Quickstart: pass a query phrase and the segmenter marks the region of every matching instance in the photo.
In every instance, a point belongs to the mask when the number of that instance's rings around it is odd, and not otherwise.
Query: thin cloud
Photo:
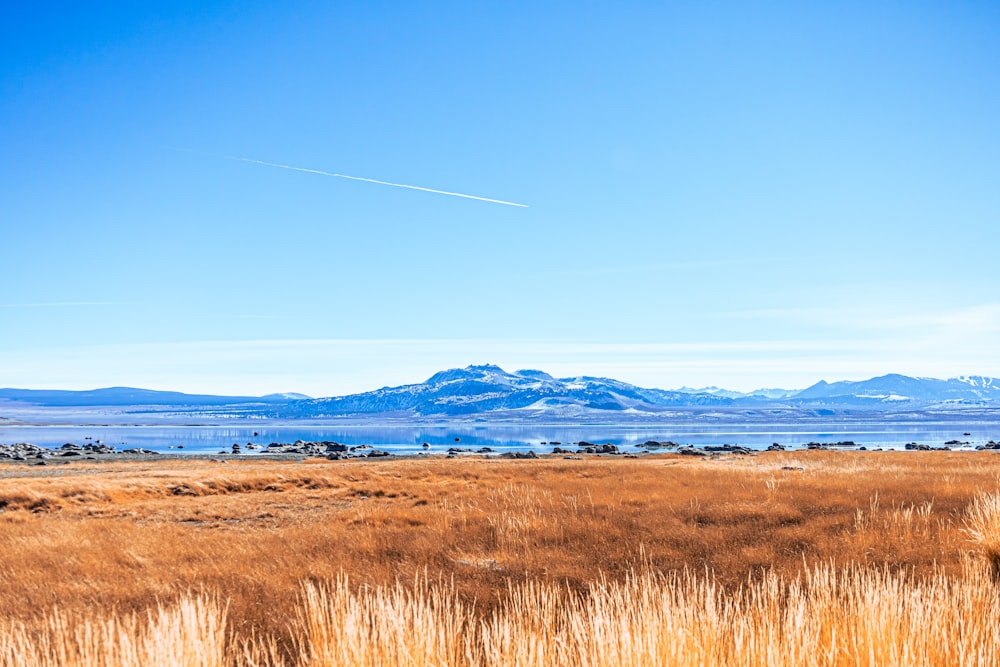
[[[912,337],[914,331],[929,332],[939,330],[953,330],[965,332],[1000,332],[1000,302],[990,302],[970,306],[944,309],[901,309],[896,312],[887,311],[886,307],[828,306],[813,306],[741,310],[718,313],[719,317],[738,319],[750,319],[771,318],[827,325],[832,322],[855,329],[876,332],[907,330]]]
[[[115,306],[128,305],[124,302],[80,301],[82,302],[46,302],[24,303],[6,303],[0,304],[0,308],[48,308],[71,307]]]
[[[220,157],[253,164],[302,172],[350,180],[408,189],[498,204],[516,207],[528,208],[528,205],[514,202],[431,188],[413,185],[397,183],[369,178],[336,173],[320,170],[276,163],[242,157],[218,155]],[[206,155],[214,155],[207,153],[202,153]]]
[[[711,269],[741,266],[772,265],[783,260],[778,258],[755,257],[736,259],[700,260],[652,263],[648,264],[609,266],[596,265],[580,268],[558,269],[536,272],[537,275],[566,276],[599,275],[630,274],[639,274],[678,271],[688,271],[695,272]]]

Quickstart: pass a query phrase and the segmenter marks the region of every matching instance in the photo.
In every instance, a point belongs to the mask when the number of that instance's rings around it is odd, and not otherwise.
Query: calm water
[[[671,440],[682,444],[705,445],[737,444],[760,450],[775,442],[794,448],[810,441],[827,442],[851,440],[868,448],[902,448],[908,441],[938,446],[949,440],[967,441],[973,446],[1000,439],[1000,422],[964,424],[954,422],[890,423],[855,423],[846,424],[814,424],[656,426],[646,425],[599,426],[534,425],[500,425],[482,426],[461,424],[420,426],[335,426],[299,425],[222,427],[216,426],[0,426],[0,444],[23,442],[49,447],[100,440],[118,448],[139,447],[161,452],[215,453],[238,444],[305,441],[334,441],[349,445],[369,445],[398,454],[410,454],[425,451],[421,443],[428,442],[432,451],[443,451],[449,447],[490,448],[500,451],[524,451],[549,452],[556,441],[565,446],[578,442],[609,443],[626,448],[650,440]]]

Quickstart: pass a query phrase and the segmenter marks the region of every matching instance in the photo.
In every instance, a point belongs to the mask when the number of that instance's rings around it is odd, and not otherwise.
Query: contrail
[[[231,159],[254,164],[328,176],[333,177],[421,191],[504,205],[527,208],[529,205],[507,201],[436,189],[412,185],[396,183],[373,179],[293,166],[274,163],[248,158],[229,156],[222,156]]]

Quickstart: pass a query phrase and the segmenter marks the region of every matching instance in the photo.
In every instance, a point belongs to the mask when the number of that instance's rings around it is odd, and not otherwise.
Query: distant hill
[[[311,398],[301,394],[273,394],[261,397],[200,395],[168,391],[161,391],[124,387],[113,387],[85,391],[55,390],[0,389],[0,399],[48,407],[139,406],[153,405],[164,406],[217,406],[251,404],[274,404]]]
[[[657,413],[671,407],[694,405],[729,405],[733,401],[726,397],[642,388],[612,379],[587,376],[557,379],[539,370],[523,370],[510,373],[494,365],[475,365],[460,369],[452,369],[436,373],[424,383],[394,387],[353,395],[302,401],[288,406],[288,413],[294,416],[312,417],[373,414],[380,413],[402,416],[451,416],[518,411],[527,416],[546,414],[564,416],[602,411]]]
[[[826,383],[822,381],[793,395],[792,400],[798,405],[826,404],[845,405],[871,405],[945,403],[979,405],[986,403],[1000,403],[1000,380],[979,376],[966,376],[945,380],[930,378],[915,378],[895,373],[862,381]]]

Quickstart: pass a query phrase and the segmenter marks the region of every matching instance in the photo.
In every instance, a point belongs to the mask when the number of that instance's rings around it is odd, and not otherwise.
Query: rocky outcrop
[[[501,455],[501,458],[510,459],[536,459],[539,457],[534,452],[530,450],[526,452],[506,452]]]
[[[681,446],[677,443],[672,441],[661,441],[649,440],[637,446],[644,447],[648,449],[657,449],[664,448],[675,449]]]
[[[582,454],[620,454],[618,446],[608,443],[601,445],[596,445],[581,442],[582,447],[575,453]]]
[[[80,445],[73,443],[66,443],[58,448],[54,449],[47,448],[28,443],[19,443],[8,445],[0,445],[0,460],[24,461],[29,460],[42,460],[57,457],[62,458],[93,457],[97,455],[112,455],[126,452],[117,452],[115,447],[106,445],[98,441]]]
[[[373,449],[371,445],[361,445],[351,446],[331,441],[308,441],[298,440],[293,443],[271,443],[264,448],[262,453],[269,455],[283,455],[325,458],[331,460],[341,460],[363,458],[377,458],[391,456],[389,452]]]
[[[911,451],[949,451],[948,446],[938,447],[934,447],[921,443],[911,442],[904,445],[904,449]]]
[[[724,444],[720,446],[707,445],[703,448],[706,452],[715,453],[727,453],[744,455],[748,455],[752,454],[752,450],[749,448],[737,445],[728,444]]]

